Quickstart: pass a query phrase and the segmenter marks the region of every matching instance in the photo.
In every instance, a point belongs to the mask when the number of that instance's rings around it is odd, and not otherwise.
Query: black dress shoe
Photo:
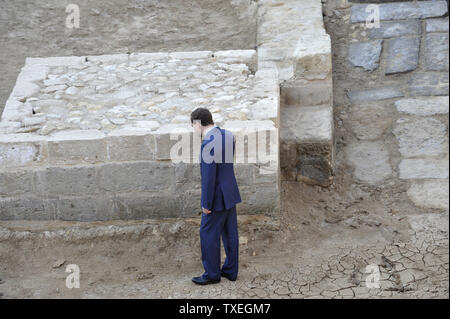
[[[192,280],[195,284],[201,285],[205,285],[218,283],[220,282],[220,278],[219,280],[212,280],[205,278],[202,276],[198,277],[193,277]]]
[[[236,281],[236,278],[232,278],[228,275],[222,272],[221,271],[221,276],[226,278],[231,281]]]

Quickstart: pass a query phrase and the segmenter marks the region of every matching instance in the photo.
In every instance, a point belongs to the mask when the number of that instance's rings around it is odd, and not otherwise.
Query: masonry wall
[[[232,51],[205,51],[71,57],[40,58],[28,59],[3,113],[0,128],[0,219],[20,219],[43,220],[52,219],[90,221],[95,220],[159,218],[172,217],[194,217],[200,212],[200,175],[198,157],[188,115],[192,109],[205,103],[217,109],[217,124],[233,133],[236,138],[236,159],[235,170],[243,203],[238,207],[240,213],[274,215],[279,209],[279,173],[278,149],[279,87],[277,69],[265,68],[256,71],[256,53],[253,49]],[[248,159],[256,152],[249,145],[259,139],[272,153],[267,163],[254,162]],[[188,141],[188,149],[178,157],[172,150],[182,141]],[[135,90],[129,94],[123,91],[131,80],[134,85],[125,90]],[[237,91],[232,95],[226,88],[230,79],[233,83],[227,88]],[[245,98],[233,101],[240,94],[244,94]],[[123,106],[114,109],[109,103]]]

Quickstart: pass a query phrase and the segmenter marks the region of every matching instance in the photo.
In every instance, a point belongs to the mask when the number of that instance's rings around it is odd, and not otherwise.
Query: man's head
[[[214,123],[211,112],[208,109],[204,108],[196,108],[191,114],[191,124],[197,132],[199,132],[203,131],[203,128],[209,126],[214,125]]]

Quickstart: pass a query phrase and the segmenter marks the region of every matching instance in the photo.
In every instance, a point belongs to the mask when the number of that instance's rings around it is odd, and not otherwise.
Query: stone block
[[[419,57],[420,37],[409,37],[407,38],[398,38],[389,40],[388,45],[388,49],[386,67],[385,74],[389,74],[405,72],[413,71],[418,67]]]
[[[118,209],[115,204],[113,198],[109,198],[108,196],[89,196],[75,197],[62,197],[57,200],[53,200],[57,208],[57,212],[56,219],[68,221],[80,221],[85,222],[98,221],[115,220],[120,219],[118,212]]]
[[[409,197],[413,202],[417,206],[425,208],[449,209],[449,183],[448,179],[446,180],[433,180],[420,182],[412,184],[407,193]]]
[[[393,133],[397,138],[399,145],[399,150],[403,157],[407,158],[411,157],[426,156],[436,156],[448,154],[448,127],[438,119],[426,117],[427,118],[400,118],[396,121],[393,129]]]
[[[385,86],[387,87],[374,88],[358,90],[352,90],[347,93],[350,100],[353,104],[389,99],[393,98],[402,97],[405,95],[400,88],[393,86]]]
[[[382,47],[383,40],[377,40],[369,42],[361,43],[351,43],[349,46],[349,50],[348,59],[350,64],[356,67],[361,67],[368,71],[372,71],[378,68]]]
[[[5,196],[14,196],[31,193],[33,189],[33,172],[30,170],[21,170],[19,171],[6,171],[4,172],[0,171],[0,197]]]
[[[310,106],[327,104],[328,105],[332,105],[333,97],[333,88],[332,79],[320,81],[313,81],[301,82],[297,83],[293,82],[284,83],[281,87],[281,105]]]
[[[138,130],[124,129],[110,133],[106,139],[108,154],[108,160],[113,161],[130,161],[153,160],[155,156],[155,136]]]
[[[369,29],[369,38],[374,39],[382,39],[405,36],[418,35],[421,33],[421,25],[420,20],[414,19],[416,20],[394,21],[382,21],[379,28],[375,28]]]
[[[447,179],[449,176],[449,163],[448,159],[434,158],[430,158],[422,159],[418,158],[416,159],[403,159],[399,165],[400,175],[399,177],[402,179],[419,179],[434,178]]]
[[[193,134],[192,129],[181,127],[177,125],[167,125],[162,127],[154,133],[155,141],[155,160],[170,160],[174,161],[192,163],[193,161],[191,140],[193,142]]]
[[[48,139],[49,163],[53,165],[66,165],[89,164],[94,164],[106,162],[107,157],[107,145],[103,133],[97,130],[78,130],[74,131],[59,132],[55,134]]]
[[[56,215],[56,209],[51,200],[33,196],[22,196],[16,197],[0,198],[0,220],[51,220],[55,219]]]
[[[411,78],[407,83],[410,96],[441,96],[443,95],[448,96],[449,92],[449,73],[424,73],[414,73]]]
[[[99,193],[96,176],[96,172],[95,167],[84,166],[74,167],[49,167],[43,170],[39,170],[35,172],[35,186],[36,188],[35,192],[40,195],[65,195],[72,196],[91,195]]]
[[[239,187],[243,185],[249,186],[253,184],[254,184],[255,174],[255,164],[251,163],[238,163],[234,165],[234,170],[237,182]]]
[[[449,37],[448,33],[446,34],[427,34],[425,40],[425,69],[428,71],[449,71]]]
[[[421,98],[403,99],[399,100],[395,102],[395,105],[398,111],[398,112],[413,115],[426,116],[440,114],[449,114],[449,96],[444,96],[442,97],[430,97],[426,98],[420,97]]]
[[[319,185],[324,187],[328,187],[332,183],[334,172],[333,173],[334,151],[333,146],[331,142],[313,143],[301,143],[298,147],[298,160],[296,164],[296,181],[301,181],[308,184],[315,185]]]
[[[25,134],[6,134],[4,135],[0,135],[0,171],[16,167],[16,168],[30,166],[35,166],[44,165],[47,160],[47,143],[41,138],[32,136]]]
[[[281,141],[296,141],[299,143],[310,141],[331,141],[333,132],[333,114],[332,107],[324,105],[326,106],[293,107],[293,106],[283,107],[281,111],[281,121],[283,125],[280,132],[280,137]]]
[[[449,32],[449,17],[445,17],[447,18],[443,18],[427,19],[426,22],[426,32]]]
[[[175,165],[175,191],[177,194],[188,191],[194,189],[199,189],[201,186],[201,181],[200,164],[196,163],[195,164],[185,163],[179,163]]]
[[[174,199],[173,195],[162,192],[154,193],[142,193],[134,192],[136,193],[121,194],[117,195],[114,199],[116,207],[116,212],[120,219],[127,220],[158,219],[162,218],[179,217],[183,216],[179,205],[179,201],[175,200]]]
[[[376,140],[380,138],[389,127],[390,129],[392,122],[392,117],[383,106],[376,103],[370,103],[368,104],[353,104],[350,110],[348,122],[352,130],[357,138],[363,140]]]
[[[327,78],[331,75],[332,69],[331,46],[331,41],[328,34],[322,35],[303,35],[301,40],[303,43],[297,43],[297,47],[294,56],[295,61],[294,68],[294,77],[310,80],[323,80]]]
[[[354,177],[358,180],[370,184],[377,184],[392,176],[392,168],[389,159],[389,153],[383,143],[375,141],[360,141],[362,142],[350,144],[346,148],[346,157],[350,164],[352,164],[354,168]]]
[[[169,189],[174,183],[175,169],[171,163],[147,162],[126,162],[124,163],[111,163],[103,165],[97,168],[99,186],[101,190],[109,192],[136,192],[157,191],[162,192]]]
[[[237,209],[239,213],[251,215],[255,214],[270,215],[275,215],[279,212],[280,206],[280,201],[278,193],[280,191],[272,185],[255,185],[251,186],[244,186],[240,187],[240,190],[242,202],[237,205]]]
[[[380,20],[399,20],[419,18],[442,17],[448,12],[448,6],[446,1],[421,1],[419,2],[384,3],[378,5],[380,16]],[[364,4],[359,5],[353,5],[351,12],[351,23],[366,22],[371,14],[371,10],[367,10],[368,5]]]

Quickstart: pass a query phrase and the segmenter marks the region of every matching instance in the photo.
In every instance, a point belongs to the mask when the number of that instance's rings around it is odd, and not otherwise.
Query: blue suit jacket
[[[201,207],[205,208],[212,211],[220,211],[229,209],[241,201],[240,193],[238,187],[234,172],[234,165],[233,167],[235,148],[235,139],[233,135],[230,131],[221,128],[217,126],[211,129],[206,135],[201,146],[200,160],[201,182],[202,186],[201,197]]]

